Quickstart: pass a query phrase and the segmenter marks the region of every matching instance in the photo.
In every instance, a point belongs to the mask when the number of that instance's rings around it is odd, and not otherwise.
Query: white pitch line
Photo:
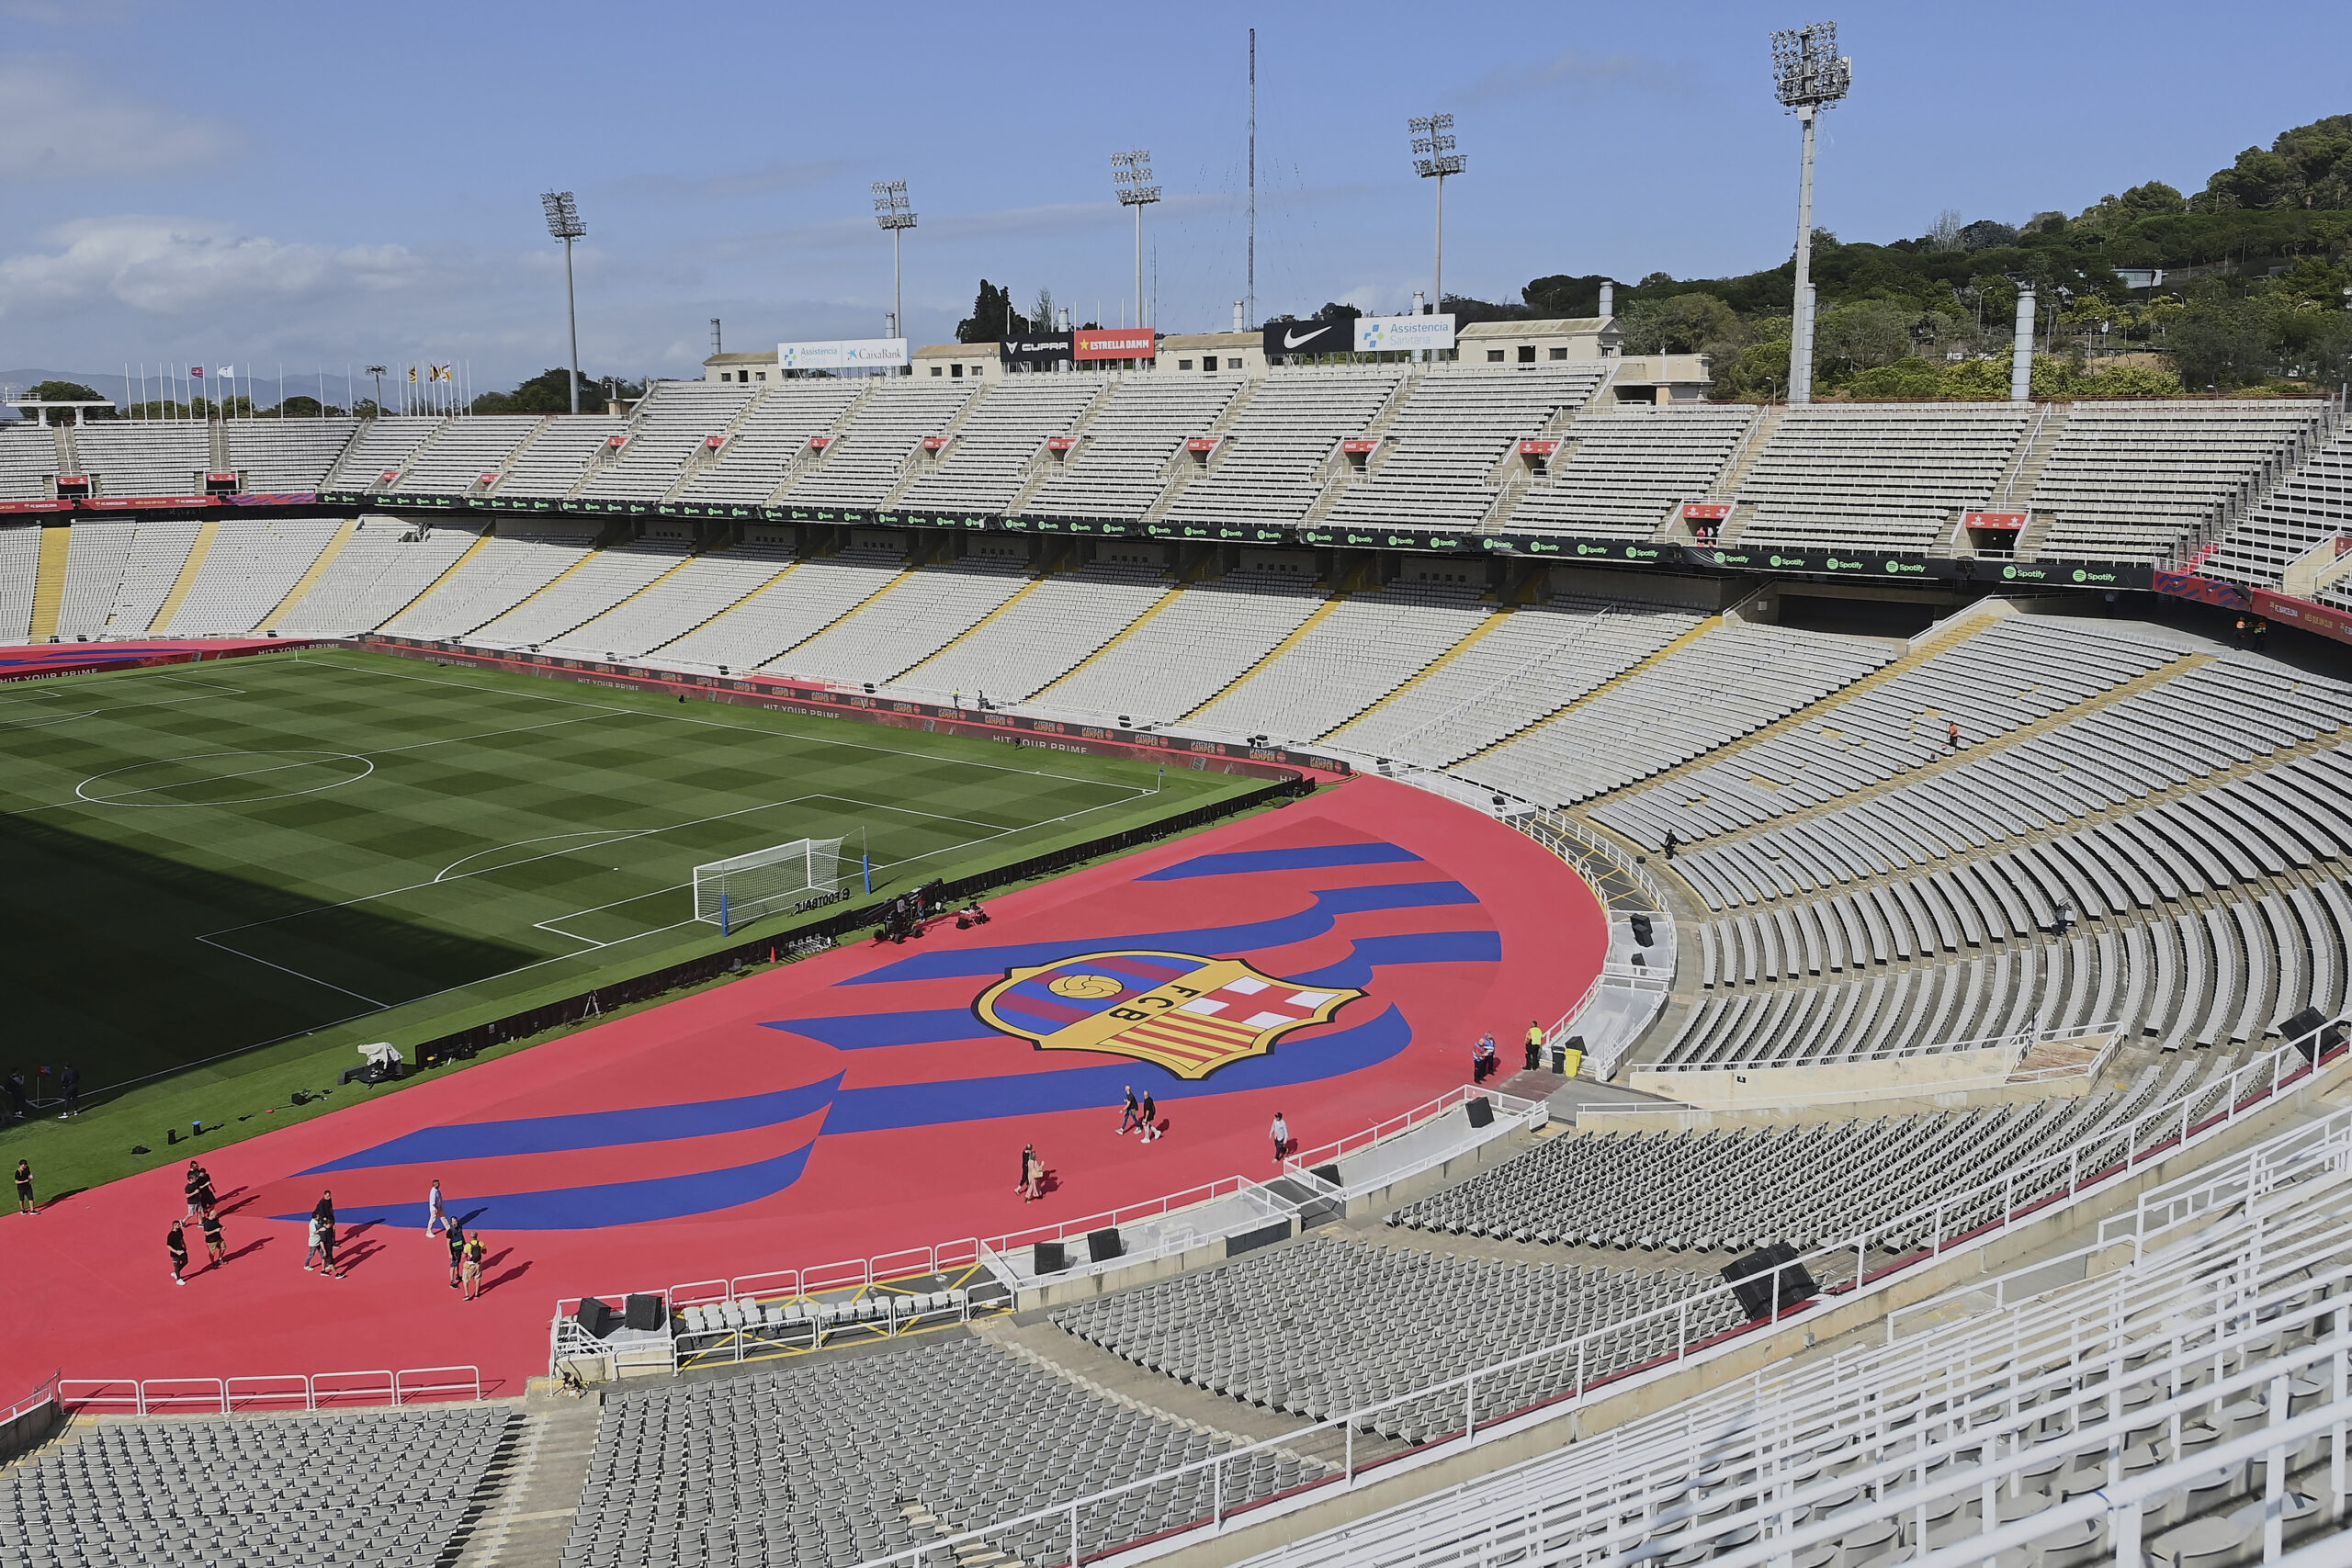
[[[368,1003],[379,1010],[397,1004],[386,1003],[305,973],[243,951],[224,943],[214,942],[209,935],[198,935],[196,940],[220,951],[243,957],[317,986],[322,987]]]

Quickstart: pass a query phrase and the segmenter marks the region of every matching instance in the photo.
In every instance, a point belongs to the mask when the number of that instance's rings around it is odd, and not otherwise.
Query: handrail
[[[408,1369],[207,1377],[116,1379],[52,1379],[53,1394],[61,1410],[138,1415],[179,1414],[234,1416],[246,1409],[296,1405],[306,1412],[386,1404],[395,1407],[425,1401],[483,1400],[481,1369],[472,1365]],[[418,1382],[438,1374],[462,1374],[455,1378]],[[345,1387],[345,1380],[361,1380]]]
[[[2322,1067],[2345,1059],[2345,1045],[2308,1061],[2299,1046],[2324,1039],[2342,1016],[2236,1068],[2224,1078],[2027,1166],[1962,1193],[1951,1194],[1773,1267],[1772,1299],[1781,1299],[1786,1271],[1852,1262],[1853,1275],[1769,1319],[1692,1338],[1695,1304],[1737,1301],[1731,1284],[1707,1288],[1679,1303],[1298,1428],[1060,1505],[979,1526],[903,1552],[869,1560],[866,1568],[917,1563],[926,1551],[964,1547],[1018,1526],[1068,1521],[1071,1568],[1079,1561],[1080,1513],[1165,1484],[1172,1478],[1210,1472],[1211,1516],[1169,1533],[1222,1528],[1228,1513],[1263,1506],[1265,1498],[1227,1505],[1224,1471],[1237,1461],[1280,1457],[1326,1430],[1342,1444],[1342,1469],[1295,1490],[1303,1493],[1335,1484],[1352,1489],[1360,1472],[1353,1448],[1358,1427],[1374,1427],[1381,1416],[1443,1397],[1461,1400],[1462,1426],[1427,1435],[1416,1449],[1478,1438],[1538,1410],[1560,1411],[1599,1390],[1724,1351],[1758,1328],[1810,1310],[1822,1299],[1877,1292],[1907,1270],[2034,1221],[2148,1162],[2170,1156],[2314,1082]],[[1574,1371],[1562,1392],[1524,1407],[1481,1416],[1476,1400],[1477,1382],[1532,1368],[1541,1361]],[[1671,1323],[1674,1349],[1645,1362],[1608,1371],[1596,1365],[1611,1339],[1639,1346],[1644,1329]],[[1948,1222],[1969,1214],[1988,1200],[1998,1201],[1995,1218],[1947,1236]],[[2196,1119],[2194,1107],[2210,1101],[2216,1087],[2223,1091],[2219,1108]],[[1876,1270],[1869,1265],[1872,1247],[1899,1254]],[[1761,1286],[1760,1272],[1743,1283]]]
[[[25,1395],[0,1413],[0,1427],[4,1427],[45,1404],[56,1404],[61,1371],[54,1369],[47,1378],[38,1383]]]
[[[2023,1043],[2030,1051],[2032,1045],[2064,1040],[2121,1034],[2122,1021],[2111,1020],[2101,1023],[2083,1025],[2033,1025],[2004,1033],[1976,1036],[1962,1041],[1943,1043],[1917,1043],[1880,1048],[1866,1055],[1844,1055],[1823,1061],[1797,1060],[1763,1063],[1739,1061],[1720,1063],[1665,1062],[1644,1064],[1639,1070],[1650,1073],[1717,1072],[1815,1066],[1840,1066],[1921,1056],[1963,1055]],[[2111,1053],[2113,1042],[2099,1054],[2099,1062]]]
[[[1545,1108],[1544,1102],[1504,1094],[1479,1085],[1461,1084],[1408,1111],[1377,1122],[1360,1134],[1346,1134],[1316,1148],[1285,1156],[1283,1165],[1286,1176],[1311,1175],[1315,1168],[1374,1147],[1383,1141],[1426,1124],[1448,1111],[1478,1098],[1489,1100],[1498,1116],[1520,1117]]]

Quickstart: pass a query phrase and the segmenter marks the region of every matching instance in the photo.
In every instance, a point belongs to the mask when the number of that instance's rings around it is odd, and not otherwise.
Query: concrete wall
[[[1969,1092],[2014,1088],[2010,1083],[2028,1050],[2023,1041],[1974,1051],[1934,1053],[1867,1061],[1788,1066],[1687,1070],[1634,1069],[1628,1080],[1629,1088],[1704,1110],[1749,1110],[1824,1106],[1859,1107],[1894,1100],[1926,1100],[1939,1106],[1967,1103]],[[2068,1042],[2095,1055],[2110,1043],[2112,1036],[2102,1034]],[[2087,1085],[2087,1077],[2075,1081],[2076,1094]]]

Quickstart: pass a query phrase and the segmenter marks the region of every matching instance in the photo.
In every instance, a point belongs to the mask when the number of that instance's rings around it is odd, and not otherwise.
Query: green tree
[[[1914,331],[1922,312],[1893,299],[1864,299],[1821,312],[1815,331],[1815,357],[1816,375],[1832,381],[1865,369],[1890,365],[1911,353],[1914,344]]]
[[[470,411],[478,414],[529,413],[568,413],[571,406],[569,367],[552,367],[523,382],[511,392],[492,392],[476,397]],[[609,387],[613,395],[627,400],[643,394],[643,385],[615,378],[598,378],[582,373],[580,383],[581,406],[583,412],[602,412]]]
[[[107,401],[100,393],[86,385],[60,379],[48,379],[35,385],[24,394],[30,400],[56,402],[78,401],[85,402]],[[85,410],[81,413],[84,420],[113,418],[115,412],[110,403],[107,408]]]
[[[2229,389],[2253,384],[2267,378],[2275,360],[2276,335],[2271,313],[2256,302],[2243,299],[2209,299],[2192,301],[2168,330],[2167,345],[2181,381],[2190,389]]]
[[[1747,336],[1736,312],[1718,296],[1691,290],[1659,299],[1642,299],[1622,313],[1625,352],[1643,355],[1712,353],[1721,357],[1736,352]]]
[[[1014,310],[1008,289],[997,288],[982,277],[972,315],[958,323],[956,337],[961,344],[988,344],[1029,334],[1034,329],[1030,320]]]

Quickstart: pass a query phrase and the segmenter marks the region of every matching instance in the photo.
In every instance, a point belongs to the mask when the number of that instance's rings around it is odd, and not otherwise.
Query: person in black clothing
[[[1679,843],[1678,836],[1673,829],[1669,829],[1665,836],[1663,854],[1666,860],[1670,862],[1674,859]]]
[[[321,1273],[339,1280],[344,1275],[334,1257],[338,1238],[331,1214],[322,1224],[319,1232],[322,1258]]]
[[[198,1162],[191,1157],[188,1163],[184,1177],[184,1192],[187,1207],[187,1217],[192,1219],[209,1210],[209,1180]]]
[[[1161,1134],[1157,1125],[1157,1111],[1155,1100],[1148,1088],[1142,1096],[1140,1103],[1140,1114],[1143,1125],[1143,1138],[1146,1143],[1156,1141]]]
[[[333,1205],[331,1190],[324,1190],[314,1207],[313,1215],[324,1224],[332,1225],[334,1219],[334,1210]]]
[[[185,1284],[183,1273],[187,1262],[188,1254],[181,1221],[175,1218],[171,1224],[167,1232],[166,1246],[172,1277],[175,1284]]]
[[[449,1286],[453,1289],[460,1288],[460,1272],[467,1238],[458,1224],[452,1220],[446,1233],[449,1262]]]
[[[14,1175],[20,1214],[37,1214],[38,1211],[33,1202],[33,1181],[28,1160],[21,1158],[17,1163]]]
[[[208,1208],[200,1221],[209,1263],[217,1268],[226,1262],[225,1239],[218,1215]]]
[[[28,1100],[24,1079],[21,1071],[11,1071],[6,1081],[6,1089],[9,1099],[11,1117],[16,1120],[25,1120],[28,1112]]]
[[[60,1084],[64,1108],[60,1116],[61,1120],[77,1116],[80,1089],[80,1075],[76,1066],[70,1063],[63,1066],[60,1077]]]

